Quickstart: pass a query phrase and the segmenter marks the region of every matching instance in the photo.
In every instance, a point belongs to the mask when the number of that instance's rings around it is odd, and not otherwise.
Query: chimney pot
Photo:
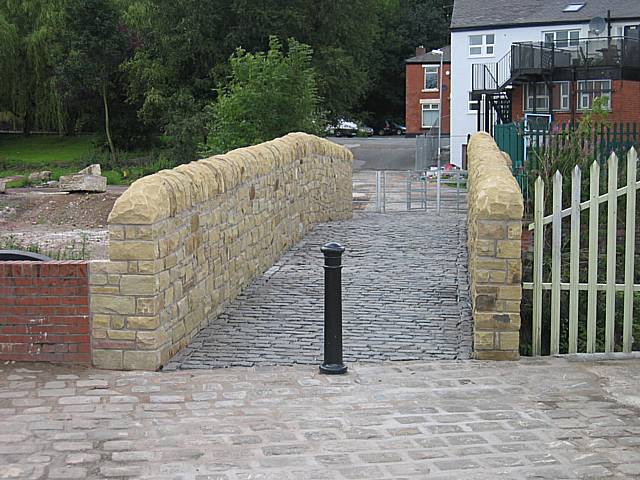
[[[426,53],[426,50],[424,46],[422,45],[417,47],[416,48],[416,56],[418,56],[422,55]]]

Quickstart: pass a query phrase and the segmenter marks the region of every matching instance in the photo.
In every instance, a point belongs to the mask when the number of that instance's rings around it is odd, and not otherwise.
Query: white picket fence
[[[632,350],[633,310],[634,293],[640,291],[640,285],[634,283],[634,261],[636,226],[636,193],[640,186],[640,181],[636,181],[637,163],[637,151],[632,148],[627,154],[627,185],[618,188],[618,158],[613,153],[608,160],[608,188],[606,193],[600,194],[600,167],[597,161],[591,165],[589,183],[590,193],[588,201],[581,201],[581,169],[576,166],[572,173],[571,184],[571,205],[563,210],[562,199],[563,176],[557,171],[553,179],[552,215],[544,216],[544,182],[539,176],[535,183],[534,221],[528,228],[534,231],[534,250],[533,283],[523,283],[523,289],[533,290],[532,353],[535,357],[541,354],[542,321],[543,313],[543,290],[551,290],[550,355],[560,354],[561,291],[569,291],[569,326],[568,353],[578,353],[578,325],[583,319],[579,318],[578,307],[581,291],[587,290],[586,353],[596,353],[597,300],[599,291],[605,291],[605,352],[613,352],[615,340],[615,302],[616,292],[624,292],[623,329],[622,351],[628,352]],[[618,197],[626,195],[624,283],[616,283],[617,209]],[[607,202],[606,267],[606,283],[598,283],[599,235],[599,205]],[[587,283],[581,283],[579,276],[581,228],[581,214],[582,210],[589,210],[588,247],[588,268]],[[569,282],[563,282],[561,277],[562,247],[562,218],[570,217],[570,245]],[[552,229],[551,262],[551,282],[543,282],[544,227],[550,224]]]

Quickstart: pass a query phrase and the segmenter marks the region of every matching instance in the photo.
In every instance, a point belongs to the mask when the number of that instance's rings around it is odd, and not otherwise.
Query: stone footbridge
[[[470,357],[472,329],[468,292],[465,215],[410,213],[388,215],[356,213],[353,219],[320,224],[247,288],[184,349],[165,366],[165,370],[282,364],[319,364],[322,359],[323,331],[323,260],[319,248],[325,242],[333,240],[343,243],[347,249],[343,259],[343,311],[345,362],[364,361],[444,359],[464,359]]]

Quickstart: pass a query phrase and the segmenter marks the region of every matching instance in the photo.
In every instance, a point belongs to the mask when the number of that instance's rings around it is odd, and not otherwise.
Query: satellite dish
[[[606,20],[602,17],[593,17],[589,23],[589,31],[594,33],[598,35],[604,31],[606,27]]]

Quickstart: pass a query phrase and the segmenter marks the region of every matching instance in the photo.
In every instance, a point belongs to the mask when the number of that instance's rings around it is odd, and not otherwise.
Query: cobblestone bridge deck
[[[389,215],[357,213],[352,220],[334,222],[317,226],[298,244],[283,256],[279,262],[257,279],[217,318],[196,336],[189,345],[165,366],[165,370],[280,364],[312,364],[321,362],[323,326],[323,259],[319,249],[323,243],[333,240],[343,243],[347,248],[343,261],[343,310],[345,361],[419,360],[430,359],[464,359],[470,356],[472,330],[468,297],[465,215],[448,214],[439,217],[432,213],[397,213]]]

